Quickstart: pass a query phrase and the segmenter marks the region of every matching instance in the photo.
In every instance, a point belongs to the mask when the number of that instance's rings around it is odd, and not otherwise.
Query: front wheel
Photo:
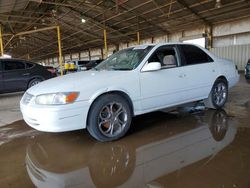
[[[206,107],[214,109],[219,109],[223,107],[227,100],[228,96],[228,86],[226,80],[222,79],[217,79],[214,84],[210,93],[208,99],[205,100],[205,103]]]
[[[118,95],[114,94],[108,94],[100,97],[94,102],[90,110],[88,117],[88,122],[87,129],[90,134],[96,139],[100,141],[111,141],[116,140],[120,138],[125,135],[129,128],[131,123],[132,115],[130,107],[127,101],[122,97]]]

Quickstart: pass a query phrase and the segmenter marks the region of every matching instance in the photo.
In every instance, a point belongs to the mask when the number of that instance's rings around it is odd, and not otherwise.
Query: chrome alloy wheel
[[[31,83],[31,87],[41,82],[37,80],[38,81],[34,81]]]
[[[35,79],[31,81],[29,85],[29,88],[40,83],[42,81],[39,79]]]
[[[227,98],[227,85],[226,87],[225,83],[221,82],[217,84],[214,88],[213,96],[213,100],[215,104],[215,105],[220,106],[224,104]]]
[[[128,119],[128,113],[121,103],[111,102],[113,103],[109,103],[102,108],[99,114],[98,119],[98,127],[101,133],[106,136],[109,137],[114,137],[120,134],[124,129],[127,123]]]

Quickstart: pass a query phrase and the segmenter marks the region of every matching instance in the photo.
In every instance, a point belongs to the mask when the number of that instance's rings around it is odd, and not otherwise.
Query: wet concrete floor
[[[139,188],[143,187],[154,188],[194,188],[198,187],[207,188],[250,188],[250,85],[242,78],[240,83],[230,91],[229,100],[224,110],[215,111],[209,110],[191,114],[179,114],[156,112],[137,117],[133,121],[132,127],[127,136],[118,141],[107,143],[100,143],[91,138],[85,130],[63,133],[42,133],[28,127],[22,120],[7,126],[0,127],[0,187],[20,187],[24,188],[35,187],[44,187],[48,188],[61,187],[102,187],[106,188],[113,187],[120,187]]]

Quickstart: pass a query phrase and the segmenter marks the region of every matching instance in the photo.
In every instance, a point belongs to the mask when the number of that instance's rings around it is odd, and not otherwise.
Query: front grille
[[[30,102],[33,97],[34,96],[26,92],[23,97],[22,99],[22,103],[26,105],[30,103]]]

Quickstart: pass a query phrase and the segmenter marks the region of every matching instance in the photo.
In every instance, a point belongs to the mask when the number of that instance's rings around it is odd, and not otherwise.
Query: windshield
[[[152,48],[154,46],[137,46],[139,47],[128,48],[117,52],[109,57],[94,68],[94,69],[99,70],[132,70],[136,68]]]

